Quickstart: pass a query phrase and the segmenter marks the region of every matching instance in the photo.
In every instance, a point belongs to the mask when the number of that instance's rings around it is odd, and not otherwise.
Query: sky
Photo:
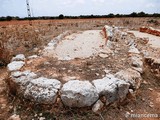
[[[140,12],[142,11],[146,13],[160,13],[160,0],[29,0],[30,4],[31,12],[34,17],[39,16],[58,16],[61,14],[70,16],[89,15],[93,14],[94,15],[106,15],[110,13],[119,14],[129,14],[133,12]],[[26,4],[26,0],[0,0],[0,16],[12,16],[27,17],[27,11]]]

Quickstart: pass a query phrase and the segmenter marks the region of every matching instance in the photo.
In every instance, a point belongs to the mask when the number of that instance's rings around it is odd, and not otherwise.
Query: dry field
[[[29,25],[29,21],[18,21],[0,22],[0,49],[1,51],[0,56],[1,58],[0,63],[4,62],[4,63],[9,61],[10,56],[15,55],[19,53],[23,53],[32,54],[37,52],[39,48],[44,46],[46,44],[52,39],[56,36],[63,32],[67,30],[73,30],[71,31],[78,30],[87,30],[102,29],[104,25],[112,25],[124,27],[128,28],[132,30],[137,29],[142,26],[148,26],[156,28],[160,28],[159,23],[160,23],[160,19],[158,18],[109,18],[105,19],[74,19],[68,20],[70,19],[60,20],[38,20],[32,21],[32,26]]]
[[[63,32],[70,30],[73,31],[82,30],[100,30],[106,25],[114,25],[119,27],[123,27],[123,29],[138,30],[142,26],[148,26],[160,29],[160,18],[108,18],[106,19],[79,19],[51,20],[36,20],[32,21],[32,25],[29,25],[29,21],[20,21],[0,22],[0,120],[6,120],[15,113],[19,115],[22,120],[43,120],[43,116],[47,120],[100,120],[104,118],[106,120],[112,119],[115,120],[133,120],[136,118],[126,118],[125,116],[126,112],[156,114],[160,113],[160,105],[157,101],[157,96],[160,97],[160,88],[159,79],[154,74],[149,71],[149,66],[145,65],[145,72],[142,76],[144,81],[139,89],[135,98],[126,99],[124,102],[117,106],[112,105],[112,106],[107,107],[102,111],[101,116],[93,113],[89,108],[80,108],[82,109],[64,107],[63,105],[57,106],[53,106],[39,105],[22,99],[14,96],[9,93],[7,87],[7,83],[4,81],[7,77],[7,71],[5,65],[9,62],[12,57],[20,53],[22,53],[27,56],[31,55],[38,54],[43,47],[51,40]],[[96,58],[91,60],[87,58],[83,63],[83,65],[78,66],[74,65],[74,61],[76,65],[80,60],[75,60],[71,61],[73,64],[73,68],[69,74],[76,74],[76,72],[82,73],[82,78],[88,79],[99,78],[94,74],[98,72],[101,75],[103,75],[101,68],[98,69],[93,72],[89,72],[92,74],[86,74],[88,69],[87,66],[91,67],[108,66],[110,62],[120,63],[123,68],[129,65],[127,64],[125,65],[121,64],[121,61],[115,61],[122,56],[118,56],[118,58],[109,60],[104,59],[100,60]],[[65,66],[66,68],[70,68],[69,63],[71,62],[58,62],[52,58],[51,62],[54,63],[51,67],[57,67],[56,71],[61,74],[65,71],[60,71],[60,68]],[[118,68],[114,64],[111,68],[112,72],[117,72]],[[74,71],[78,69],[83,69],[84,74],[80,71]],[[49,69],[47,66],[41,66],[41,64],[37,67],[40,68],[45,67]],[[157,118],[146,118],[143,120],[148,120],[155,119]],[[124,57],[126,51],[122,50]],[[40,70],[41,74],[44,72]]]

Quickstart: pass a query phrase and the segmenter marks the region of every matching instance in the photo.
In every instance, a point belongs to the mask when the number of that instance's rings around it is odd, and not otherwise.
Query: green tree
[[[64,15],[62,14],[60,14],[59,17],[59,19],[64,19]]]

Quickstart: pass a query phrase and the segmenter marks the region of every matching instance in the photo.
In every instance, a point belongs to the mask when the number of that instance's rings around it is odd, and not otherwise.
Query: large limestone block
[[[61,90],[61,97],[62,101],[66,106],[73,107],[85,107],[90,106],[98,100],[99,96],[94,86],[88,81],[81,81],[77,80],[73,80],[71,81],[70,81],[63,85],[62,89]]]
[[[55,103],[56,100],[58,95],[58,92],[61,86],[61,82],[55,79],[49,79],[42,77],[39,78],[31,80],[25,91],[24,96],[26,98],[31,100],[32,101],[43,104],[51,104]]]

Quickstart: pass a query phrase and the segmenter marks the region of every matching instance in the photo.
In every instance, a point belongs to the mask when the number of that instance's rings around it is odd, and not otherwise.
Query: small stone
[[[148,84],[148,81],[147,83],[144,79],[143,84]]]
[[[107,74],[111,71],[106,69],[103,71]]]
[[[153,102],[150,102],[149,107],[153,108],[154,106]]]
[[[135,70],[141,74],[143,73],[143,69],[142,68],[132,67],[133,70]]]
[[[13,57],[11,61],[13,62],[14,61],[24,61],[25,60],[25,56],[22,54],[18,54],[20,55],[16,55],[16,57]]]
[[[96,113],[101,112],[99,111],[103,108],[104,104],[99,100],[93,105],[92,110],[95,114]]]
[[[151,91],[153,91],[153,89],[151,88],[147,88]]]
[[[45,120],[45,117],[40,117],[39,120]]]
[[[12,72],[12,71],[16,71],[21,69],[25,63],[26,62],[20,61],[14,61],[10,63],[7,65],[8,70]]]
[[[6,108],[6,104],[2,104],[1,107],[2,109]]]
[[[128,93],[129,97],[134,98],[135,98],[135,94],[133,90],[131,89],[130,88]]]
[[[130,117],[130,113],[128,112],[126,112],[125,115],[126,118],[129,118]]]
[[[38,57],[38,55],[31,55],[33,56],[29,56],[28,59],[34,59]]]
[[[142,97],[142,101],[145,101],[144,97],[143,99]]]
[[[140,54],[139,50],[133,45],[132,45],[129,50],[128,53],[133,54],[131,53],[136,54]]]
[[[9,106],[9,109],[12,109],[13,107],[14,106]]]
[[[44,65],[50,65],[52,63],[47,62],[44,62]]]
[[[62,68],[62,70],[66,70],[66,68]]]
[[[21,120],[21,118],[19,117],[20,116],[15,114],[11,116],[8,120]]]
[[[42,116],[44,114],[40,113],[39,116]]]
[[[99,73],[95,73],[96,77],[97,76],[101,75]]]
[[[99,57],[103,58],[107,58],[108,56],[109,55],[100,53],[99,56]]]

